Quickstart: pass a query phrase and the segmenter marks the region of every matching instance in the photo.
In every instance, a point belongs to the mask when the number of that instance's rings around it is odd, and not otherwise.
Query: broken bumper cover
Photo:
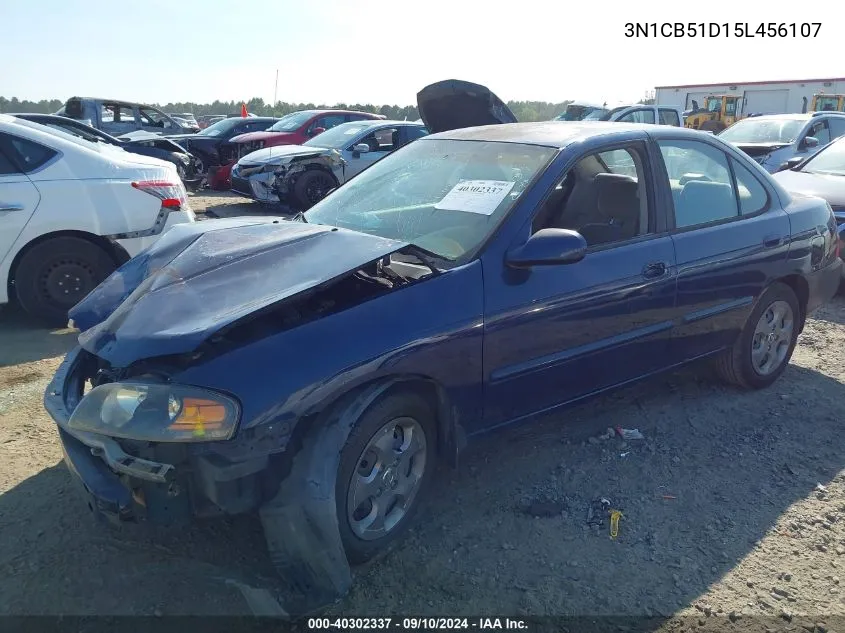
[[[72,373],[82,352],[81,348],[75,348],[65,358],[47,389],[44,398],[45,408],[57,424],[65,464],[89,498],[88,506],[98,517],[114,521],[124,521],[137,519],[137,509],[131,488],[121,479],[120,474],[141,479],[151,482],[163,484],[173,479],[174,466],[137,458],[126,453],[116,441],[105,436],[69,430],[68,424],[76,399],[78,385],[74,381],[79,378]]]
[[[131,454],[116,440],[103,435],[70,429],[68,422],[79,401],[85,377],[79,366],[87,352],[78,347],[67,355],[47,389],[44,398],[45,408],[57,424],[66,465],[89,497],[89,508],[97,514],[118,521],[144,519],[165,524],[200,516],[241,513],[258,509],[261,502],[261,487],[269,462],[268,457],[239,461],[231,461],[214,454],[187,455],[187,446],[162,444],[146,449],[154,453],[167,451],[180,459],[170,462]],[[202,451],[202,445],[196,445],[189,448]]]
[[[232,172],[231,183],[231,190],[236,193],[257,201],[269,203],[278,202],[279,198],[273,188],[275,177],[274,172],[264,172],[245,176],[235,167]]]
[[[220,497],[233,485],[240,510],[258,509],[271,559],[288,587],[287,612],[296,618],[317,612],[341,599],[351,588],[351,571],[342,546],[337,523],[334,483],[341,448],[348,437],[352,418],[348,416],[329,425],[319,434],[311,436],[305,446],[285,468],[278,469],[260,460],[228,462],[217,457],[217,465],[197,457],[187,469],[196,478],[188,483],[179,465],[142,459],[129,454],[113,439],[95,434],[83,433],[69,429],[68,422],[82,392],[85,372],[78,369],[88,353],[78,346],[66,356],[45,393],[44,405],[57,424],[65,462],[73,477],[88,499],[88,506],[98,518],[117,523],[155,514],[169,518],[186,488],[196,489],[205,498]],[[263,484],[276,491],[265,500],[256,495],[259,486],[248,486],[249,482],[257,479],[256,470],[261,470]],[[352,408],[356,415],[361,411],[361,403]],[[372,402],[373,395],[368,391],[366,403]]]

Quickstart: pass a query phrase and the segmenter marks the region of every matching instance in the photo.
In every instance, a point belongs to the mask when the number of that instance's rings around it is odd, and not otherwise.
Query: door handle
[[[764,247],[769,248],[773,248],[779,246],[783,243],[784,239],[783,236],[771,235],[764,238],[763,243]]]
[[[0,212],[23,211],[25,207],[20,204],[7,204],[0,202]]]
[[[664,262],[653,262],[648,264],[643,268],[642,275],[644,278],[651,279],[660,277],[664,275],[668,272],[668,265]]]

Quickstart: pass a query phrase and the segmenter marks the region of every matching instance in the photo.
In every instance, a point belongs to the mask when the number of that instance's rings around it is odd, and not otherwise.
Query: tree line
[[[383,115],[392,120],[416,120],[420,117],[416,106],[410,106],[336,103],[332,105],[308,103],[293,103],[278,101],[275,105],[267,103],[261,98],[253,98],[245,102],[249,112],[259,116],[280,116],[300,110],[336,108],[370,112]],[[186,102],[159,104],[153,103],[149,104],[169,113],[185,113],[190,112],[196,115],[226,115],[240,113],[242,102],[216,100],[211,103],[201,104]],[[539,101],[509,101],[507,104],[519,121],[537,121],[550,120],[563,112],[569,101],[554,103]],[[10,99],[0,96],[0,113],[54,113],[64,105],[64,101],[56,99],[35,101],[23,100],[14,97]]]

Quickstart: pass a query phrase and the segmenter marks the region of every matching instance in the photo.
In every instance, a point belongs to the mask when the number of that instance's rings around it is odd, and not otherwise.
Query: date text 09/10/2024
[[[396,631],[472,630],[526,630],[528,626],[525,620],[514,618],[484,617],[478,618],[454,617],[456,618],[428,617],[381,618],[341,617],[330,618],[324,617],[308,618],[308,630],[349,630],[356,631],[371,630]]]
[[[805,23],[778,23],[774,22],[753,24],[745,22],[741,23],[675,22],[653,23],[626,23],[624,30],[625,37],[632,38],[693,38],[697,37],[712,38],[724,37],[745,38],[818,38],[821,26],[821,22]]]

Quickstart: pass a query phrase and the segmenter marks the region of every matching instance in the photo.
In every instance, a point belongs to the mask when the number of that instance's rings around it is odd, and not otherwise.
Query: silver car
[[[845,134],[845,113],[823,112],[802,114],[786,114],[746,117],[719,133],[720,138],[731,143],[747,154],[772,174],[778,171],[790,160],[794,164],[812,155],[833,140]]]
[[[273,146],[255,151],[241,158],[231,171],[232,191],[262,202],[283,202],[304,210],[319,201],[330,191],[392,151],[429,133],[424,125],[418,122],[375,120],[350,122],[335,126],[300,145]]]

